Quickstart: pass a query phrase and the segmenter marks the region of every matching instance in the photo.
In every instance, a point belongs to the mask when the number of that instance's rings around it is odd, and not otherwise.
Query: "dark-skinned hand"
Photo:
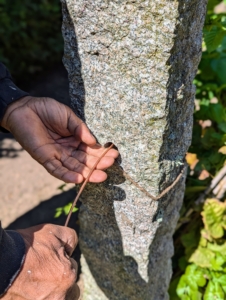
[[[97,144],[95,139],[87,127],[73,112],[70,108],[50,98],[39,98],[27,96],[16,101],[9,105],[5,113],[0,125],[11,132],[24,149],[37,161],[46,168],[49,173],[57,178],[69,183],[81,183],[87,177],[90,170],[94,164],[104,151],[103,147]],[[24,263],[21,270],[12,285],[1,299],[8,300],[77,300],[79,296],[79,292],[76,283],[76,263],[70,257],[77,240],[77,236],[73,230],[63,227],[52,225],[42,225],[18,231],[24,239],[27,251]],[[104,181],[107,177],[106,173],[102,171],[111,166],[118,155],[117,150],[111,149],[107,153],[101,160],[89,180],[96,183]]]
[[[77,263],[70,257],[77,243],[77,236],[74,230],[66,227],[48,224],[43,224],[18,231],[24,239],[26,247],[26,255],[24,263],[18,275],[6,293],[0,298],[3,300],[78,300],[79,296],[79,289],[76,283],[77,271]]]
[[[16,139],[31,156],[46,168],[49,173],[57,178],[69,183],[81,183],[87,176],[90,170],[99,156],[103,153],[104,148],[98,144],[86,125],[76,116],[70,108],[50,98],[39,98],[27,96],[17,101],[13,102],[7,109],[2,120],[1,125],[12,133]],[[108,177],[103,170],[111,166],[118,155],[117,150],[111,149],[101,160],[96,169],[91,176],[89,182],[102,182]]]

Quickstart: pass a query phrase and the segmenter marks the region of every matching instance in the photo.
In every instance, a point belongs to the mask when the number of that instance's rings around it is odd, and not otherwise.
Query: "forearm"
[[[25,256],[25,244],[23,239],[21,235],[14,231],[7,231],[3,230],[1,226],[1,221],[0,223],[0,296],[5,293],[12,283],[16,277],[20,270],[24,260]]]
[[[21,90],[14,84],[11,76],[9,72],[5,66],[0,62],[0,125],[3,116],[8,106],[9,105],[13,102],[23,97],[28,95],[29,94]],[[5,130],[1,128],[2,132],[3,131]]]

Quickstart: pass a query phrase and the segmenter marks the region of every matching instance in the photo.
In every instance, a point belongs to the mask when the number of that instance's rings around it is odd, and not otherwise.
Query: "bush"
[[[195,81],[196,87],[196,106],[194,116],[194,123],[192,144],[187,155],[187,161],[189,165],[184,205],[181,212],[181,216],[174,239],[175,253],[173,260],[174,273],[169,292],[171,300],[197,300],[201,299],[208,300],[216,299],[221,300],[226,299],[226,213],[225,184],[222,183],[222,193],[217,195],[212,193],[203,198],[204,202],[195,201],[200,197],[200,192],[204,191],[214,178],[225,165],[226,146],[226,12],[215,14],[215,6],[222,1],[209,0],[206,19],[203,34],[203,54]]]
[[[0,52],[0,60],[7,65],[13,75],[18,78],[22,75],[30,74],[42,70],[45,65],[49,65],[61,61],[63,50],[63,41],[61,33],[61,7],[60,0],[41,0],[37,1],[25,0],[0,0],[0,39],[1,43]]]

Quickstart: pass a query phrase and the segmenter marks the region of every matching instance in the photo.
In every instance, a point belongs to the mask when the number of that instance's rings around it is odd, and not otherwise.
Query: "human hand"
[[[48,224],[43,224],[22,230],[17,230],[22,236],[25,242],[26,248],[26,255],[24,263],[20,272],[11,286],[1,299],[4,300],[76,300],[79,298],[79,289],[76,283],[77,269],[77,263],[70,257],[77,243],[77,236],[74,230],[66,227]]]
[[[87,177],[90,170],[98,158],[103,153],[104,148],[97,144],[95,139],[87,127],[73,112],[70,108],[50,98],[39,98],[27,96],[17,101],[13,102],[7,109],[0,125],[10,131],[26,151],[36,160],[45,167],[50,174],[66,182],[77,183],[81,183]],[[114,163],[114,159],[118,156],[118,151],[111,149],[101,160],[89,180],[91,182],[102,182],[108,177],[103,170],[109,167]]]

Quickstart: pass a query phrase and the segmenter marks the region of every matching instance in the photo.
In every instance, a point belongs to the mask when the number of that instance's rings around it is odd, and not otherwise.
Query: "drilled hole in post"
[[[118,149],[112,142],[108,142],[104,144],[104,148],[108,148],[109,147],[113,144],[113,149],[119,150]]]

